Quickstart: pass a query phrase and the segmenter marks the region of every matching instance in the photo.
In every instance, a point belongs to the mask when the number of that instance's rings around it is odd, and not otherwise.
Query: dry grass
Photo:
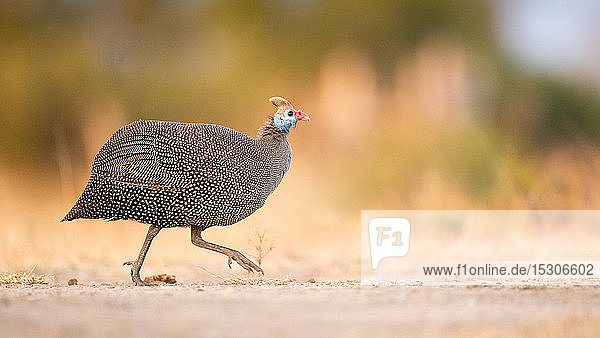
[[[262,277],[249,278],[243,277],[235,277],[222,280],[221,284],[225,285],[246,286],[278,286],[298,284],[297,280],[288,276],[287,276],[282,279],[273,279]]]
[[[268,278],[260,277],[254,278],[238,277],[230,278],[222,280],[221,284],[224,285],[247,286],[303,286],[312,285],[320,287],[347,287],[360,286],[360,281],[356,280],[329,280],[318,282],[311,278],[303,282],[289,276],[285,276],[284,278]]]
[[[296,279],[289,276],[284,276],[286,277],[280,279],[266,278],[264,276],[252,277],[244,277],[239,275],[235,275],[227,277],[221,275],[211,271],[203,267],[199,268],[203,270],[209,274],[213,278],[219,280],[219,285],[226,285],[249,286],[256,286],[267,285],[274,286],[289,285],[294,283],[298,283]]]
[[[33,273],[31,270],[30,272],[10,273],[4,273],[0,274],[0,285],[29,285],[27,286],[36,285],[44,285],[49,283],[50,277],[46,275],[40,275]]]

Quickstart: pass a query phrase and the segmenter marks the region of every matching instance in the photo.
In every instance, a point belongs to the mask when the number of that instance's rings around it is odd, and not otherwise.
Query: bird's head
[[[310,121],[309,115],[299,110],[295,110],[291,104],[286,100],[280,97],[272,97],[268,99],[271,103],[277,107],[277,109],[273,117],[273,124],[279,129],[289,133],[290,128],[295,129],[296,125],[299,120]]]

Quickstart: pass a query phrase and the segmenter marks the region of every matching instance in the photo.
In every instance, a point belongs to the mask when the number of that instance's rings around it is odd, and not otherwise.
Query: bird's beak
[[[296,118],[297,120],[310,121],[310,119],[309,115],[299,110],[299,111],[296,112]]]

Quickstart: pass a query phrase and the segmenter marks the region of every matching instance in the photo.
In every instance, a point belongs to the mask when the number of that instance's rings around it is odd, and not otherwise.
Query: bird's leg
[[[225,247],[220,245],[205,241],[201,236],[201,232],[202,230],[200,226],[195,226],[191,225],[191,240],[193,244],[201,248],[203,248],[223,254],[228,256],[228,264],[231,269],[232,260],[236,262],[243,268],[249,272],[258,272],[264,275],[264,271],[259,266],[243,255],[243,254],[236,250]]]
[[[138,258],[134,261],[128,261],[123,263],[123,265],[132,265],[131,270],[131,278],[135,285],[140,286],[150,286],[155,285],[144,281],[140,278],[140,270],[144,261],[152,241],[162,228],[156,227],[151,225],[148,230],[147,234],[142,247],[139,253]]]

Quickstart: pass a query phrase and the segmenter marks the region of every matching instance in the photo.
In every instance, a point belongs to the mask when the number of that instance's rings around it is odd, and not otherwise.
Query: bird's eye
[[[294,115],[294,112],[291,110],[290,109],[287,113],[288,116],[290,117]]]

